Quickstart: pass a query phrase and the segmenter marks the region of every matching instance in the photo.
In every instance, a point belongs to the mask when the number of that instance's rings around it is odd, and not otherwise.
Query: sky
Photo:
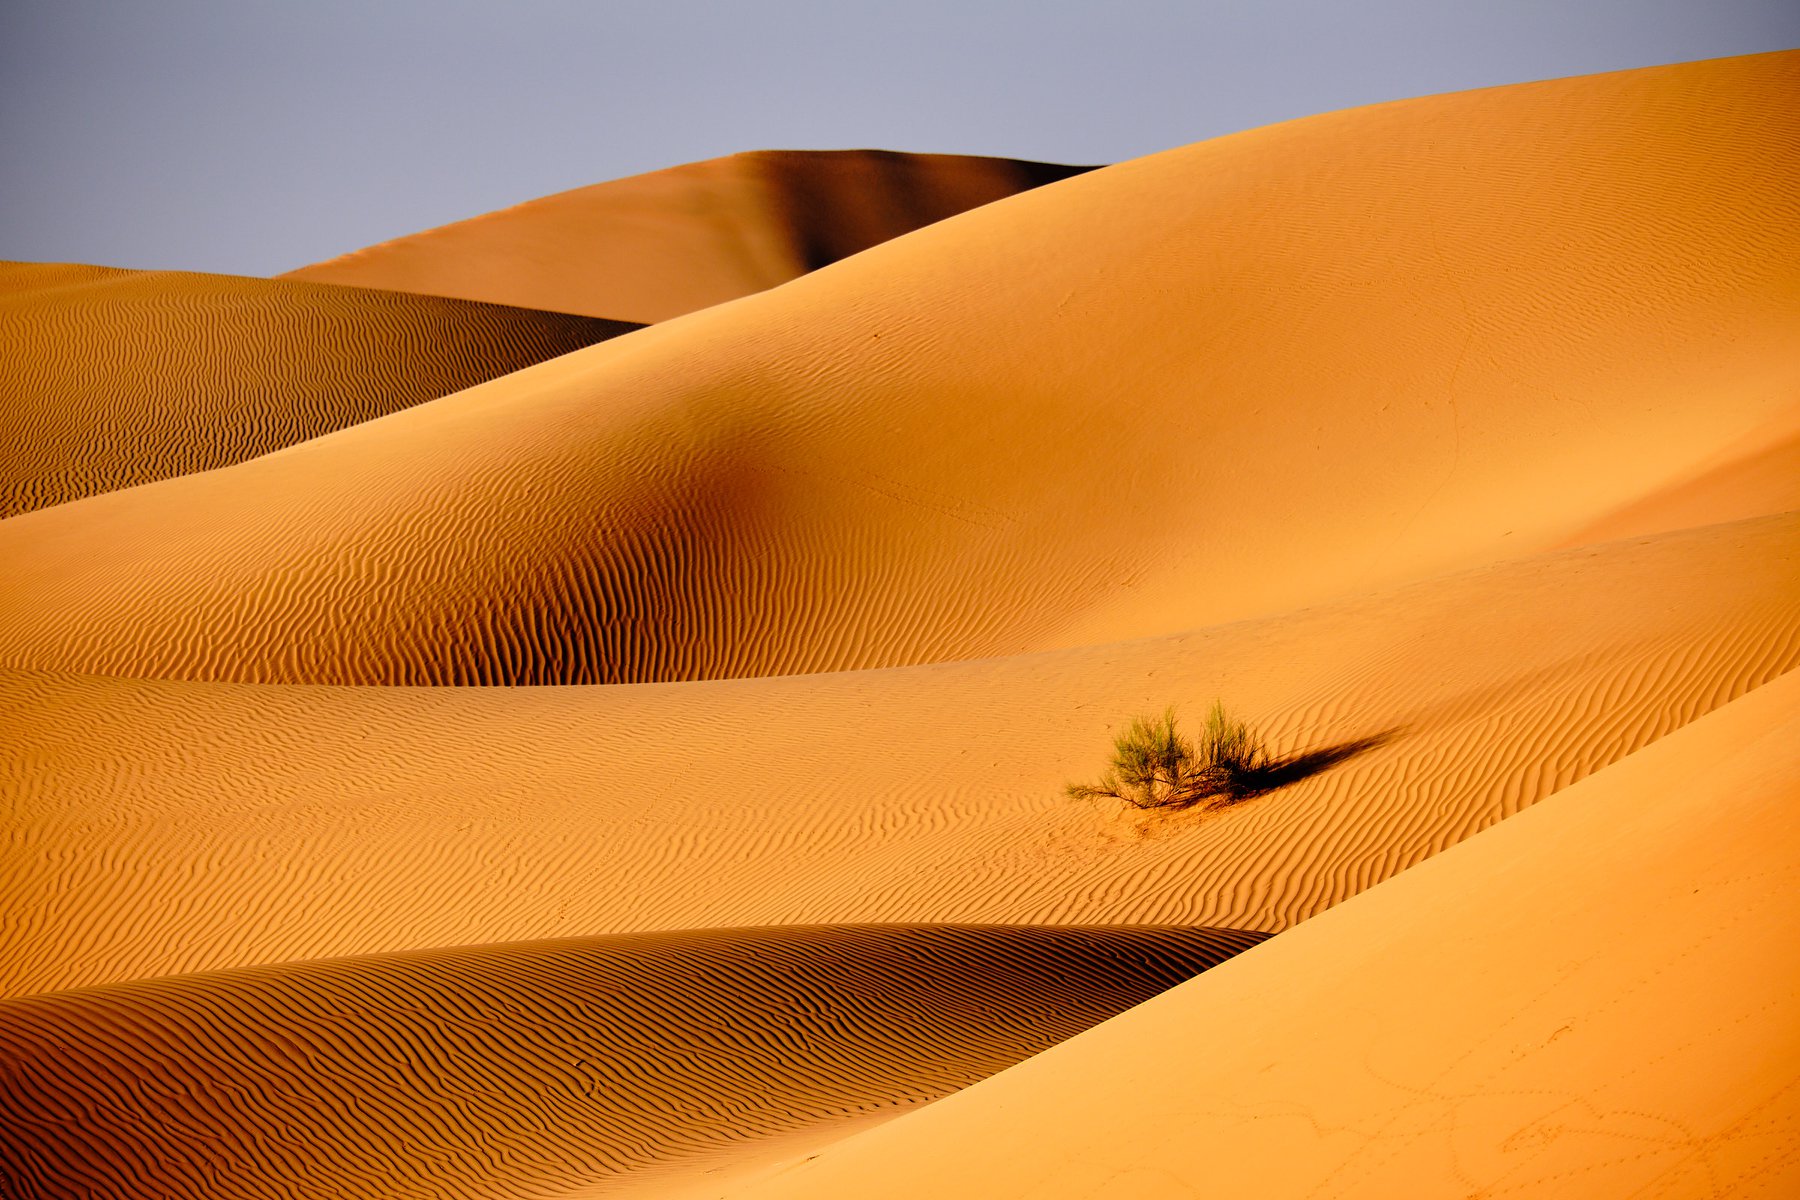
[[[0,0],[0,258],[268,275],[376,242],[568,188],[746,149],[874,147],[1092,163],[1112,162],[1272,122],[1355,105],[1466,88],[1800,46],[1800,4],[1790,0],[1159,0],[1065,3],[1058,0],[504,0]]]

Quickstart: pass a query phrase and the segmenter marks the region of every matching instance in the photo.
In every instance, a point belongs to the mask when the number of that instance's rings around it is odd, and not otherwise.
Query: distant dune
[[[636,328],[619,322],[359,289],[181,272],[137,272],[85,266],[0,263],[0,411],[7,447],[0,465],[0,517],[152,481],[226,466],[469,387]]]
[[[287,273],[287,278],[392,289],[651,323],[758,292],[944,218],[1092,168],[992,158],[857,150],[853,151],[760,151],[692,163],[565,192],[387,242]]]
[[[1787,946],[1800,915],[1800,739],[1800,51],[1435,96],[1294,121],[1097,170],[878,153],[738,156],[553,197],[297,272],[396,289],[41,266],[5,269],[6,485],[21,511],[0,528],[0,1197],[248,1200],[817,1197],[1776,1197],[1800,1188],[1800,973]],[[1130,717],[1174,706],[1187,729],[1218,699],[1260,731],[1282,785],[1209,808],[1150,812],[1063,794],[1101,771]]]
[[[238,467],[81,502],[0,525],[15,582],[0,599],[0,665],[195,679],[363,684],[636,682],[838,670],[1009,654],[1167,633],[1542,549],[1687,472],[1792,408],[1800,373],[1792,348],[1800,310],[1800,54],[1692,64],[1429,98],[1297,121],[1108,168],[945,221],[759,296],[677,320]]]

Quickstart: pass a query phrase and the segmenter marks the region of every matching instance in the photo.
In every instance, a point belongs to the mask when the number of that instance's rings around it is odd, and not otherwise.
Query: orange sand
[[[0,1120],[15,1133],[0,1162],[9,1179],[88,1177],[107,1193],[176,1198],[277,1196],[302,1177],[311,1193],[347,1198],[431,1194],[534,1194],[829,1121],[905,1108],[973,1082],[1146,999],[1261,939],[1231,931],[838,926],[497,945],[147,981],[29,998],[6,1006],[0,1049],[24,1086],[0,1090]],[[58,1119],[73,1109],[89,1115],[78,1123]]]
[[[0,517],[147,482],[222,467],[442,396],[628,331],[634,326],[608,321],[361,289],[176,272],[135,272],[83,266],[0,263],[0,413],[10,445],[0,465]]]
[[[1014,658],[839,675],[603,688],[459,689],[270,687],[0,671],[0,707],[18,714],[0,764],[24,838],[0,862],[17,902],[0,911],[0,996],[305,958],[615,932],[838,922],[1197,924],[1279,931],[1490,825],[1800,664],[1800,513],[1506,564],[1289,615],[1157,639]],[[1095,772],[1122,717],[1173,703],[1194,720],[1215,695],[1228,697],[1288,754],[1393,736],[1312,777],[1211,819],[1130,822],[1111,810],[1061,798],[1062,784]]]
[[[1800,1127],[1800,987],[1790,953],[1800,910],[1800,843],[1792,808],[1800,789],[1800,678],[1789,676],[1440,857],[1077,1039],[932,1107],[796,1165],[742,1197],[1154,1197],[1783,1196],[1800,1190],[1794,1134]]]
[[[287,278],[399,290],[644,322],[658,321],[758,292],[936,221],[1091,168],[990,158],[865,151],[746,152],[569,191],[367,248],[287,273]]]
[[[1727,448],[1686,476],[1618,509],[1566,539],[1566,544],[1577,545],[1732,520],[1763,513],[1800,510],[1800,412],[1792,412]]]
[[[1097,171],[950,219],[759,296],[700,312],[240,466],[44,511],[0,526],[14,582],[0,598],[0,664],[189,679],[375,684],[632,682],[867,668],[1113,642],[1315,603],[1330,596],[1538,550],[1678,479],[1792,408],[1800,375],[1792,350],[1800,293],[1800,54],[1726,60],[1431,98],[1296,121]]]
[[[723,303],[530,366],[470,353],[480,383],[436,400],[406,392],[440,360],[374,367],[319,416],[273,387],[281,450],[212,471],[181,457],[195,438],[260,451],[213,402],[171,405],[190,432],[124,444],[171,478],[0,519],[0,1129],[0,1192],[119,1197],[915,1196],[1777,1196],[1800,1185],[1800,977],[1785,950],[1796,912],[1800,602],[1800,51],[1433,97],[1291,122],[1084,174],[929,225],[806,276],[708,276]],[[678,198],[785,160],[744,157],[553,198],[339,261],[484,278],[483,245],[517,268],[597,214],[662,206],[643,233],[607,226],[645,277],[703,304],[701,276],[643,266],[698,229]],[[1060,795],[1099,770],[1122,720],[1174,703],[1190,724],[1218,696],[1262,729],[1294,781],[1221,810],[1148,814]],[[191,341],[124,324],[138,375],[175,395],[190,364],[246,390],[257,374],[205,341],[229,319],[188,282]],[[890,203],[874,159],[855,159],[793,229]],[[42,396],[83,395],[43,302],[21,318]],[[544,330],[570,318],[419,300],[455,329]],[[158,403],[125,389],[67,417],[69,453],[96,463],[95,423]],[[9,465],[55,449],[44,420],[8,442]],[[316,284],[378,346],[371,301]],[[283,332],[299,362],[345,351]],[[396,412],[361,421],[347,398],[381,395]]]

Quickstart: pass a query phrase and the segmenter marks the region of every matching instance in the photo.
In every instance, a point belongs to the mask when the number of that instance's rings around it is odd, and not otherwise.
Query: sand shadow
[[[1236,804],[1274,791],[1326,771],[1362,754],[1387,744],[1404,734],[1404,728],[1396,726],[1375,734],[1272,760],[1237,777],[1228,793],[1214,797],[1212,803],[1222,806]]]

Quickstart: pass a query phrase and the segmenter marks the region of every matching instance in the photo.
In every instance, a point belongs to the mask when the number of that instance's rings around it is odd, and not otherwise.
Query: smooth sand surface
[[[797,279],[248,459],[0,519],[0,1130],[0,1193],[27,1197],[504,1198],[531,1196],[1779,1196],[1800,1182],[1794,907],[1800,640],[1800,356],[1800,51],[1494,89],[1328,114],[1097,170],[945,219]],[[1190,728],[1217,697],[1266,735],[1284,785],[1231,805],[1157,814],[1062,795],[1099,772],[1124,721],[1174,704]],[[205,331],[246,328],[219,308],[193,318],[193,363],[260,379]],[[37,309],[31,363],[81,371]],[[190,402],[179,418],[242,438],[241,421]]]
[[[0,524],[0,550],[14,576],[0,600],[0,665],[192,679],[370,684],[635,682],[868,668],[1113,642],[1311,604],[1327,597],[1549,548],[1792,411],[1800,370],[1792,351],[1800,306],[1800,52],[1681,65],[1401,102],[1274,126],[1092,172],[942,222],[760,295],[681,318],[233,468],[67,505]]]
[[[0,437],[0,518],[102,492],[224,466],[458,391],[635,328],[619,322],[362,289],[179,272],[143,272],[64,264],[0,264]]]
[[[1578,545],[1739,519],[1760,514],[1800,510],[1800,411],[1793,411],[1728,447],[1689,474],[1630,503],[1570,536],[1565,544]]]
[[[849,151],[764,151],[731,155],[568,191],[383,243],[287,273],[286,278],[384,288],[644,322],[659,321],[758,292],[936,221],[1092,168],[982,157],[857,150]]]
[[[1800,678],[1791,676],[1734,703],[1547,802],[1211,972],[1016,1068],[883,1128],[861,1134],[734,1197],[809,1197],[1459,1197],[1792,1196],[1799,1188],[1800,979],[1791,950],[1799,910]]]

